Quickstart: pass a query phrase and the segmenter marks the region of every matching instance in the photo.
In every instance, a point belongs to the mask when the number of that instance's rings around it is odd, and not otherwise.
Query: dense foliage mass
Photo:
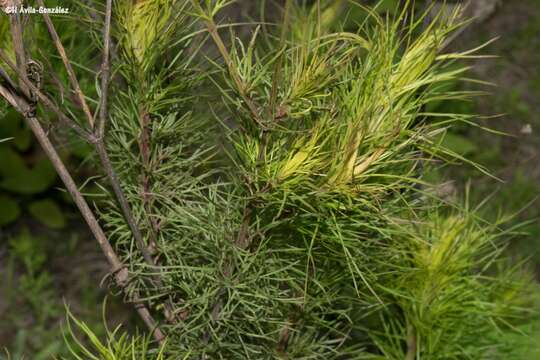
[[[365,9],[365,22],[352,26],[346,23],[346,2],[319,2],[309,5],[286,1],[275,20],[225,25],[221,16],[231,1],[140,0],[115,2],[113,17],[113,74],[106,146],[147,248],[142,253],[121,209],[113,199],[98,204],[100,219],[131,276],[124,289],[127,299],[136,294],[150,308],[167,338],[161,349],[152,350],[147,340],[111,334],[108,346],[91,337],[99,354],[94,358],[131,359],[134,352],[141,358],[202,359],[457,359],[508,358],[513,350],[505,335],[526,316],[528,280],[499,255],[512,230],[482,220],[467,203],[444,201],[422,177],[425,169],[450,160],[467,161],[440,144],[451,123],[471,121],[468,115],[428,113],[429,103],[465,98],[471,93],[447,91],[445,84],[463,76],[466,70],[451,61],[473,54],[444,54],[447,39],[459,25],[459,12],[427,18],[427,13],[414,16],[407,3],[395,17],[381,17],[373,10]],[[89,25],[100,43],[102,5],[89,6]],[[249,36],[235,36],[235,27],[249,28]],[[93,350],[72,349],[87,359]],[[79,323],[88,336],[92,332]]]

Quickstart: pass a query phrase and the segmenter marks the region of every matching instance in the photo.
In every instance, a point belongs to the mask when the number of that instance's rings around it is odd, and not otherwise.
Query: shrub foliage
[[[160,349],[152,350],[148,340],[112,333],[107,345],[100,342],[85,325],[78,322],[98,352],[93,358],[128,359],[146,353],[148,358],[223,359],[457,359],[506,358],[513,349],[502,341],[527,315],[529,282],[500,255],[513,230],[504,228],[504,219],[494,224],[483,221],[467,203],[442,200],[423,176],[427,168],[448,162],[467,160],[440,145],[446,131],[454,122],[471,122],[471,115],[428,113],[429,104],[452,99],[465,99],[473,93],[449,91],[445,84],[465,77],[466,68],[454,62],[474,53],[444,53],[449,38],[461,24],[459,11],[427,19],[428,12],[415,15],[408,1],[391,18],[353,2],[318,1],[311,5],[286,0],[275,18],[227,24],[223,15],[232,2],[224,0],[143,0],[113,2],[112,20],[112,75],[106,133],[106,148],[144,243],[143,251],[121,205],[103,181],[106,200],[95,204],[107,235],[129,273],[129,281],[121,285],[125,298],[146,304],[166,338]],[[101,36],[104,6],[97,3],[77,9],[89,15],[83,19],[93,35],[96,54],[105,45]],[[351,9],[365,13],[352,32],[346,16]],[[91,350],[80,344],[72,352],[88,359]],[[95,76],[89,71],[80,71],[82,78]]]

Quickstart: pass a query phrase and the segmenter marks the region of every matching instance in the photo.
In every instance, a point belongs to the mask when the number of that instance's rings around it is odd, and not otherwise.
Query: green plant
[[[13,224],[23,216],[29,215],[48,227],[54,229],[62,229],[66,222],[64,214],[69,209],[65,204],[65,197],[54,188],[58,181],[58,177],[52,165],[39,151],[38,144],[33,140],[31,131],[24,124],[23,116],[14,109],[9,109],[3,106],[0,110],[2,125],[0,129],[0,138],[7,138],[11,140],[0,145],[0,156],[3,165],[0,169],[0,227],[6,227]],[[36,26],[32,30],[32,34],[36,42],[31,45],[33,53],[37,53],[44,58],[38,67],[46,66],[46,70],[51,70],[50,75],[45,81],[61,86],[59,90],[61,97],[67,96],[62,85],[68,75],[61,72],[56,73],[52,70],[62,63],[51,54],[55,47],[42,39],[48,35],[45,28]],[[78,163],[89,155],[88,148],[75,139],[63,140],[62,155],[63,159],[68,160],[75,158]],[[14,60],[15,56],[12,45],[12,40],[9,34],[9,20],[7,16],[3,16],[0,20],[0,44]],[[68,51],[74,54],[72,60],[77,61],[89,56],[86,45],[75,42],[67,36],[63,36],[69,42]],[[59,29],[67,34],[75,32],[77,28],[72,22],[59,24]],[[65,134],[57,132],[57,136],[61,137]],[[90,85],[83,84],[87,89],[91,89]]]
[[[28,229],[23,228],[18,235],[10,238],[9,243],[10,256],[7,260],[7,266],[2,293],[5,308],[2,315],[4,322],[0,327],[0,333],[7,331],[12,332],[13,343],[9,346],[10,356],[16,359],[22,359],[27,355],[29,350],[33,348],[32,359],[46,359],[57,353],[64,347],[59,330],[53,320],[57,318],[63,313],[61,302],[57,301],[56,294],[57,289],[51,274],[45,267],[46,262],[50,260],[44,239],[32,235]],[[6,328],[7,324],[11,324],[12,328]]]
[[[148,336],[137,336],[131,337],[126,334],[122,334],[120,326],[112,331],[107,329],[106,337],[106,341],[102,342],[99,337],[89,326],[75,318],[68,308],[67,328],[65,338],[69,348],[70,355],[69,359],[86,360],[98,360],[102,359],[115,360],[133,360],[137,359],[144,360],[163,360],[166,358],[164,354],[164,347],[156,351],[152,349],[151,340]],[[76,333],[77,331],[82,333],[84,337],[90,340],[88,345],[83,344]],[[75,329],[71,326],[75,324]]]
[[[25,63],[14,64],[4,51],[0,57],[16,73],[27,91],[95,149],[98,163],[106,175],[102,186],[112,190],[98,207],[102,229],[42,129],[32,103],[5,85],[1,90],[7,100],[19,110],[44,147],[109,260],[119,289],[136,307],[161,349],[148,349],[148,340],[111,334],[104,344],[82,323],[77,323],[97,352],[80,345],[72,352],[86,357],[119,359],[139,356],[183,358],[416,359],[504,358],[515,349],[497,345],[528,316],[530,282],[500,256],[506,239],[514,233],[500,220],[493,224],[483,221],[469,204],[448,204],[427,191],[420,166],[430,167],[431,160],[466,161],[465,157],[445,147],[442,135],[454,122],[470,122],[470,115],[426,112],[429,103],[465,98],[471,93],[448,90],[448,83],[462,77],[467,68],[447,66],[450,61],[473,54],[441,54],[449,35],[460,26],[458,12],[436,18],[422,29],[423,17],[410,17],[408,3],[386,19],[367,9],[367,20],[357,33],[345,31],[332,21],[322,21],[324,14],[339,19],[339,12],[329,1],[309,6],[286,1],[280,26],[271,27],[254,24],[249,40],[233,36],[226,40],[216,18],[232,1],[150,0],[115,4],[108,0],[104,9],[93,3],[104,14],[102,34],[99,20],[88,18],[102,52],[98,105],[93,112],[83,105],[78,112],[84,123],[55,105],[48,94],[41,90],[23,73]],[[61,55],[75,96],[84,104],[86,100],[67,56]],[[43,17],[60,55],[63,48],[50,17]],[[20,58],[24,52],[23,42],[12,41]],[[116,44],[111,64],[110,45]],[[203,45],[207,37],[214,47]]]
[[[47,158],[39,157],[35,158],[32,153],[33,150],[30,131],[24,126],[20,114],[10,110],[3,118],[0,133],[1,137],[11,138],[11,141],[0,144],[0,156],[4,162],[0,172],[0,205],[2,209],[0,217],[0,226],[5,226],[17,220],[22,213],[20,203],[14,198],[24,199],[25,206],[34,217],[53,228],[59,228],[63,227],[64,220],[56,202],[50,198],[46,200],[55,213],[60,213],[61,220],[53,222],[49,221],[49,212],[40,211],[40,205],[44,200],[37,200],[39,196],[49,191],[57,181],[57,175]]]
[[[54,260],[63,256],[70,257],[75,251],[67,245],[81,245],[76,239],[77,223],[72,221],[70,231],[65,226],[74,216],[71,199],[63,192],[58,190],[58,177],[52,165],[42,153],[29,128],[25,126],[22,115],[2,101],[0,107],[0,138],[7,138],[0,142],[0,231],[1,251],[8,250],[8,255],[0,260],[0,274],[2,278],[1,302],[0,347],[2,353],[6,349],[12,358],[48,359],[55,354],[64,353],[65,346],[62,340],[59,322],[63,314],[63,298],[68,292],[78,294],[79,285],[90,282],[86,274],[76,279],[74,284],[64,284]],[[62,143],[62,157],[72,165],[79,164],[89,153],[77,140],[64,141],[62,131],[53,131]],[[0,19],[0,48],[6,50],[10,57],[15,58],[11,40],[9,18],[3,15]],[[98,287],[93,287],[80,297],[91,304],[99,299],[100,293]],[[39,43],[31,52],[47,55],[52,48],[47,48],[46,43]],[[63,76],[54,74],[45,80],[60,83]],[[33,33],[37,42],[44,33],[36,27]],[[53,56],[43,62],[53,68],[52,63],[59,63]],[[84,56],[75,43],[68,48]],[[91,316],[85,315],[85,320],[92,320]]]
[[[94,332],[101,337],[106,334],[106,328],[101,324],[100,305],[105,291],[94,285],[100,281],[101,268],[106,266],[99,261],[99,254],[77,229],[59,231],[39,232],[22,227],[15,235],[6,235],[7,250],[2,247],[0,274],[0,286],[1,300],[0,315],[3,320],[0,324],[0,359],[4,359],[3,355],[6,351],[12,359],[28,359],[47,360],[55,356],[68,356],[69,348],[64,341],[62,321],[65,317],[64,304],[68,303],[75,313],[92,327]],[[132,324],[128,314],[118,300],[113,298],[109,302],[109,324],[116,324],[120,321],[125,321],[125,328],[130,329]]]

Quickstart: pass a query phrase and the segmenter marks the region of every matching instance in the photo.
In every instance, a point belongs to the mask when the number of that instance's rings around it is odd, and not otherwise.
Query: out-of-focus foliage
[[[58,280],[61,267],[60,263],[68,267],[73,266],[69,260],[58,261],[59,258],[72,256],[76,249],[80,250],[84,245],[76,235],[60,237],[53,234],[34,234],[26,226],[13,235],[2,235],[9,255],[2,254],[0,281],[2,320],[0,331],[2,349],[0,359],[4,359],[5,351],[8,359],[28,359],[45,360],[61,354],[67,354],[67,348],[62,338],[61,320],[65,316],[62,301],[71,298],[76,292],[80,297],[80,305],[89,310],[98,312],[94,315],[85,313],[85,319],[91,321],[96,332],[102,335],[103,331],[99,326],[99,305],[95,306],[99,299],[98,290],[91,287],[94,281],[89,278],[88,261],[77,262],[78,265],[84,265],[87,269],[65,269],[72,274]],[[64,299],[58,297],[63,293]]]
[[[28,207],[30,214],[46,224],[50,213],[37,207],[35,197],[48,192],[56,182],[57,176],[52,166],[47,159],[42,156],[35,158],[27,155],[33,152],[33,143],[30,131],[26,128],[20,115],[11,110],[2,119],[2,127],[0,127],[0,136],[11,139],[10,141],[0,144],[0,155],[2,162],[0,169],[0,205],[2,209],[0,217],[0,226],[5,226],[17,220],[22,213],[20,202],[24,202],[24,207]],[[54,208],[54,212],[59,213],[63,219],[57,204],[49,199],[50,208]],[[63,221],[57,221],[53,227],[61,227]],[[29,200],[21,201],[25,195]]]
[[[60,189],[60,183],[56,173],[21,116],[4,101],[0,101],[0,139],[6,139],[0,142],[0,319],[0,358],[45,360],[61,354],[66,354],[67,349],[62,338],[61,322],[64,316],[63,300],[76,301],[75,311],[94,325],[96,316],[92,314],[95,305],[101,301],[101,291],[98,286],[100,268],[104,265],[99,261],[86,261],[85,256],[92,256],[95,252],[85,235],[81,235],[80,221],[72,221],[77,217],[68,194]],[[22,16],[25,26],[25,41],[28,52],[27,56],[43,68],[43,89],[61,106],[69,106],[72,95],[67,84],[67,74],[62,69],[60,60],[39,14]],[[81,24],[70,17],[52,16],[66,49],[77,70],[85,73],[81,83],[87,94],[95,93],[92,65],[96,49],[91,44],[90,32],[81,31]],[[40,111],[40,120],[55,144],[59,144],[60,154],[77,178],[88,169],[82,164],[89,156],[89,147],[64,129],[55,125],[55,117],[45,111]],[[14,62],[15,58],[9,27],[9,17],[0,11],[0,46]],[[70,3],[69,7],[74,14],[81,13],[82,4]],[[16,75],[2,62],[2,68],[16,81]],[[103,332],[97,324],[94,329],[99,335]],[[54,1],[46,1],[46,5],[52,7],[56,5]],[[75,106],[69,110],[76,114],[80,109]],[[82,190],[88,194],[91,189],[87,186]]]
[[[13,109],[9,109],[2,103],[1,115],[0,138],[9,138],[11,141],[0,144],[0,157],[2,161],[0,174],[0,226],[5,227],[13,224],[23,216],[30,215],[44,225],[56,229],[63,228],[66,222],[65,215],[66,209],[65,202],[67,198],[54,189],[58,179],[53,167],[41,152],[30,131],[25,125],[22,116]],[[53,55],[56,50],[48,37],[47,29],[40,23],[40,17],[32,17],[32,20],[38,20],[28,25],[25,34],[28,46],[28,56],[42,67],[45,75],[42,86],[46,89],[52,89],[58,103],[67,105],[71,94],[67,93],[67,74],[60,70],[61,59]],[[84,69],[92,57],[88,51],[93,48],[87,45],[91,39],[88,33],[79,33],[80,25],[64,19],[57,22],[59,32],[73,63]],[[75,158],[77,162],[88,157],[88,146],[62,132],[59,141],[66,142],[61,151],[64,159]],[[0,16],[0,47],[14,59],[14,53],[9,28],[9,16]],[[93,78],[84,76],[81,85],[91,93],[94,88]],[[79,7],[72,6],[72,12],[80,11]],[[13,77],[13,73],[7,67],[3,68]],[[70,110],[76,113],[79,109],[74,108]],[[84,70],[89,73],[89,69]]]

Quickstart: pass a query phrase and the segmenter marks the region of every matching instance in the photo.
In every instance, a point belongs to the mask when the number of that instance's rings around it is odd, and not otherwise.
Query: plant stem
[[[19,100],[16,95],[14,95],[10,86],[9,85],[0,84],[0,95],[9,103],[14,107],[18,109],[20,108]]]
[[[95,149],[99,156],[102,165],[106,173],[107,177],[127,223],[135,239],[135,242],[145,261],[150,267],[155,267],[155,263],[145,244],[142,234],[135,220],[129,204],[121,187],[120,182],[114,170],[102,139],[100,139],[95,144]]]
[[[0,53],[0,57],[15,70],[24,84],[48,107],[56,113],[63,122],[72,128],[88,142],[94,145],[121,209],[125,219],[135,239],[136,244],[146,263],[153,268],[157,267],[151,255],[146,246],[141,232],[136,222],[112,165],[107,151],[104,138],[106,120],[108,116],[108,99],[110,76],[110,56],[111,36],[112,0],[107,0],[103,37],[104,47],[101,68],[101,96],[100,100],[98,126],[94,133],[90,133],[81,127],[73,120],[69,118],[26,78],[25,74],[20,72],[9,60],[5,54]],[[84,96],[76,76],[67,57],[65,50],[54,26],[48,15],[44,14],[49,32],[63,61],[65,67],[69,75],[72,86],[76,89],[80,102],[84,103]],[[170,301],[165,303],[166,317],[169,321],[175,311]],[[95,122],[87,106],[86,117],[92,128]],[[154,283],[158,286],[162,286],[161,277],[157,274],[153,276]],[[147,309],[138,306],[136,311],[150,314]],[[40,0],[40,7],[44,3]],[[149,324],[148,320],[144,321]]]
[[[21,72],[26,75],[26,56],[24,48],[23,36],[23,32],[20,20],[20,15],[16,10],[15,13],[9,16],[11,34],[12,36],[12,41],[15,52],[16,61],[17,69],[21,69]],[[29,97],[30,93],[26,85],[20,77],[19,80],[20,87],[25,95]],[[21,6],[20,0],[13,0],[12,5],[18,8]]]
[[[110,244],[98,222],[78,188],[47,136],[37,119],[33,118],[26,118],[26,122],[33,132],[74,200],[76,204],[99,244],[109,263],[115,275],[115,280],[120,287],[124,288],[128,280],[128,273],[127,268],[123,265]],[[139,298],[137,294],[133,294],[131,301],[135,304],[135,308],[158,342],[162,343],[166,337],[157,326],[155,321],[144,304]]]
[[[100,161],[107,175],[107,177],[117,200],[120,206],[125,219],[135,239],[135,242],[137,247],[143,256],[145,262],[154,270],[158,270],[156,264],[145,243],[139,227],[134,217],[128,202],[121,187],[120,182],[114,170],[104,143],[103,138],[100,138],[95,144],[96,151],[100,157]],[[165,307],[165,317],[169,322],[173,322],[175,318],[174,313],[174,307],[171,301],[166,301],[164,305]],[[152,274],[151,279],[155,285],[161,287],[163,284],[161,277],[158,272]]]
[[[219,34],[217,26],[211,16],[205,16],[205,21],[207,29],[217,47],[227,66],[229,73],[235,84],[238,92],[257,123],[262,127],[265,127],[264,122],[253,99],[247,94],[245,85],[238,70],[235,66],[231,56],[223,40]],[[196,7],[204,13],[197,2],[194,0],[193,2]]]
[[[149,236],[149,246],[152,250],[157,248],[157,240],[158,226],[151,214],[151,207],[152,197],[150,191],[150,150],[151,146],[150,131],[149,127],[151,122],[150,115],[146,110],[140,110],[139,114],[141,129],[141,135],[139,141],[139,147],[143,163],[142,186],[144,208],[147,214],[150,227]]]
[[[25,98],[22,98],[0,85],[0,92],[22,115],[56,170],[76,204],[99,244],[112,269],[116,283],[124,292],[128,281],[129,275],[128,271],[114,251],[92,211],[73,180],[35,115],[36,104],[28,99],[36,96],[48,107],[68,126],[74,130],[89,143],[94,143],[98,152],[113,183],[119,186],[104,146],[103,137],[96,138],[93,134],[88,132],[75,121],[68,117],[45,95],[27,78],[26,70],[26,60],[20,20],[17,13],[10,17],[13,40],[17,59],[17,66],[13,64],[7,55],[0,48],[0,58],[6,63],[17,73]],[[130,299],[135,305],[137,311],[156,339],[160,343],[164,342],[165,336],[157,326],[155,321],[137,293],[130,295]],[[47,25],[68,72],[73,85],[78,84],[77,80],[68,60],[63,47],[51,21],[46,19]],[[110,38],[110,24],[112,0],[107,0],[107,11],[105,31],[106,36]],[[106,75],[105,87],[108,88],[108,70]],[[87,114],[89,122],[92,123],[90,111]],[[105,63],[108,68],[108,49]],[[106,115],[106,110],[103,114],[103,120]],[[85,97],[80,90],[80,96]],[[125,197],[122,198],[127,205]]]
[[[18,75],[19,81],[21,84],[21,89],[27,88],[48,108],[55,113],[55,114],[62,123],[74,131],[86,141],[90,143],[95,142],[95,137],[83,128],[74,120],[64,114],[56,104],[51,100],[27,78],[26,73],[15,65],[9,58],[5,52],[0,48],[0,58]],[[28,99],[29,94],[24,94]]]
[[[417,348],[417,344],[416,331],[413,325],[408,323],[407,328],[407,351],[406,355],[405,360],[415,360],[416,358]]]
[[[112,12],[112,0],[107,0],[106,7],[105,23],[103,33],[103,43],[104,41],[103,57],[101,67],[101,91],[99,120],[98,129],[98,137],[103,139],[105,131],[105,125],[108,113],[108,98],[110,75],[110,56],[111,36],[110,32]]]
[[[122,190],[117,177],[113,169],[105,147],[103,137],[98,138],[81,127],[73,120],[68,117],[45,95],[27,79],[25,74],[12,63],[4,52],[0,48],[0,58],[10,66],[18,75],[20,80],[25,85],[49,108],[58,115],[63,122],[78,133],[82,137],[89,142],[93,143],[99,156],[124,215],[136,241],[138,247],[149,266],[154,266],[153,260],[144,243],[142,235],[133,217],[131,210]],[[101,107],[100,123],[102,119],[107,117],[107,113],[106,108]],[[102,94],[102,98],[106,96],[107,91]],[[106,104],[106,100],[101,102]]]
[[[39,121],[36,117],[29,117],[24,115],[33,112],[32,105],[25,100],[12,93],[0,84],[0,94],[23,115],[26,123],[33,133],[69,192],[102,251],[111,267],[116,284],[124,290],[129,280],[129,274],[127,269],[118,257],[88,204],[82,195],[74,181],[41,125]],[[157,326],[149,311],[141,301],[138,294],[133,294],[130,299],[135,305],[137,311],[152,333],[154,337],[159,343],[163,343],[165,336]]]
[[[112,12],[112,0],[107,0],[106,6],[105,23],[103,33],[103,39],[104,45],[101,69],[101,93],[97,134],[97,139],[95,143],[95,147],[114,193],[119,204],[125,219],[135,239],[136,245],[148,265],[155,268],[155,263],[145,243],[143,236],[131,210],[129,203],[121,187],[120,182],[114,170],[107,151],[105,143],[105,127],[108,116],[108,100],[109,88],[110,66],[110,49],[111,39],[110,28]]]
[[[43,16],[50,35],[61,58],[63,62],[73,89],[82,108],[89,122],[90,128],[93,128],[94,124],[94,119],[89,107],[86,101],[83,93],[72,66],[67,56],[65,49],[53,24],[47,12],[43,12]],[[43,0],[37,0],[39,5],[45,8]]]
[[[272,119],[276,117],[275,111],[278,92],[278,85],[281,78],[282,63],[283,61],[285,43],[286,33],[288,26],[290,9],[292,4],[292,0],[286,0],[284,12],[283,22],[279,45],[281,52],[279,57],[276,63],[272,80],[272,85],[270,93],[269,110],[270,114],[269,114]]]

